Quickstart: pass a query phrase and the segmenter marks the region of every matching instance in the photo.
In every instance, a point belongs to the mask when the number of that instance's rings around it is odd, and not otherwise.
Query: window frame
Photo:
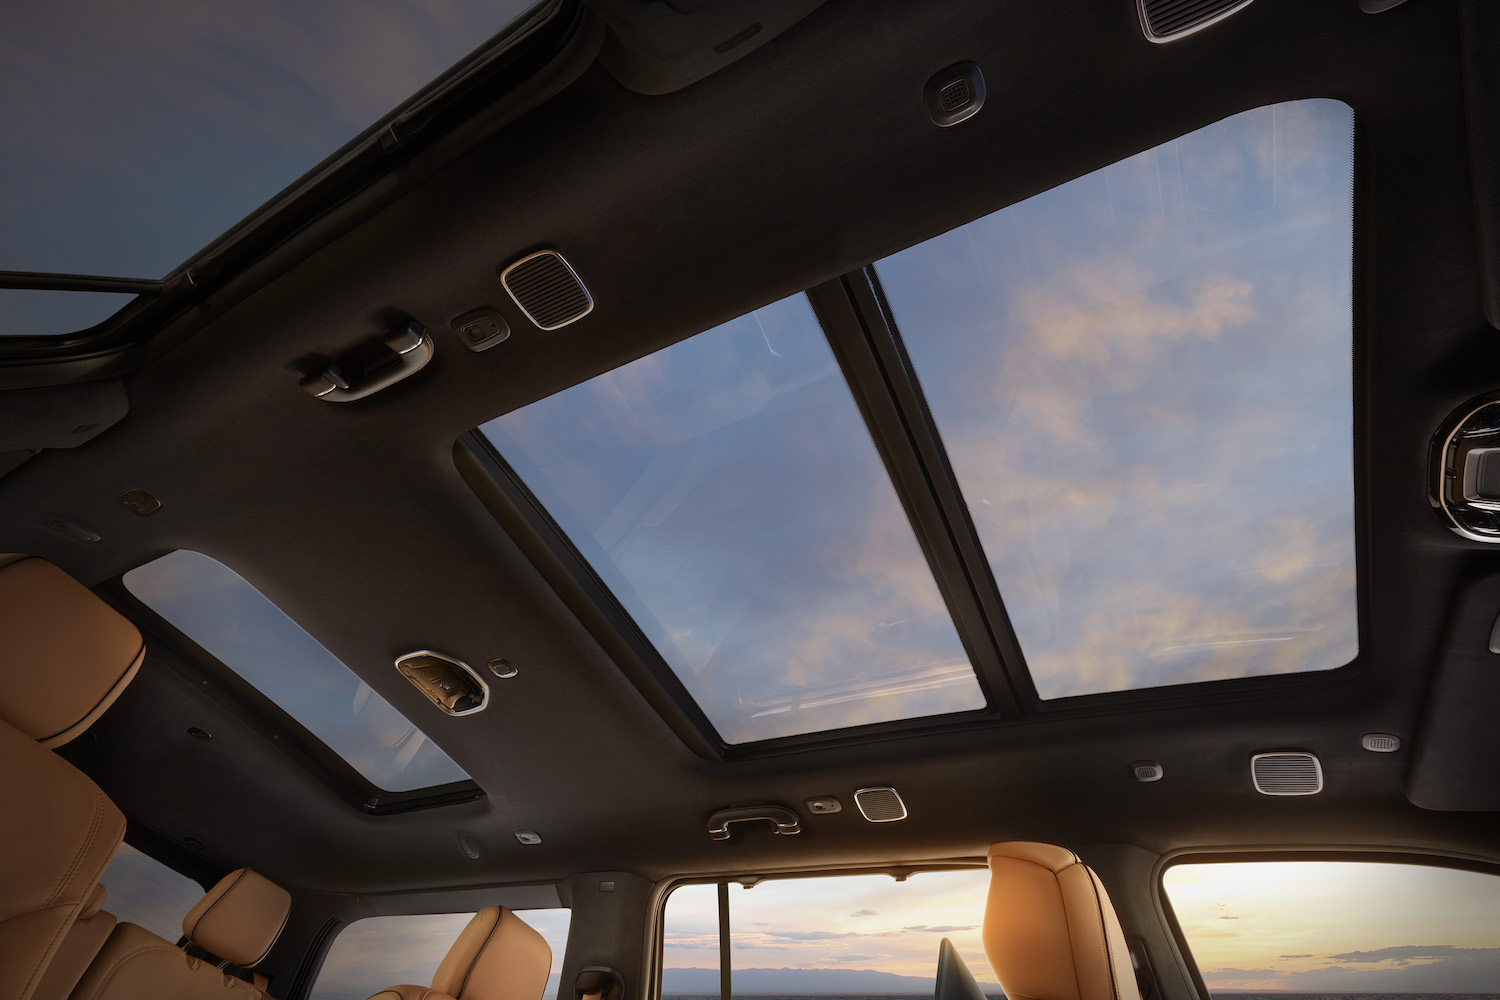
[[[394,793],[379,788],[275,702],[140,600],[125,586],[123,572],[102,588],[108,601],[136,625],[146,642],[149,657],[188,679],[214,702],[248,723],[261,736],[355,810],[376,816],[433,808],[483,799],[487,793],[472,779]]]
[[[897,881],[904,881],[908,876],[926,872],[988,870],[987,858],[976,856],[914,862],[896,865],[853,866],[833,868],[775,869],[762,873],[691,875],[670,877],[657,883],[652,891],[646,915],[649,931],[645,938],[645,953],[643,957],[643,1000],[662,1000],[662,979],[664,968],[665,915],[668,898],[678,888],[694,885],[715,885],[736,882],[749,887],[766,881],[866,875],[888,875]],[[721,969],[725,955],[720,950]]]
[[[353,904],[327,916],[310,935],[301,961],[284,996],[289,1000],[306,1000],[311,994],[334,942],[341,932],[361,920],[372,917],[405,916],[432,916],[472,913],[486,905],[499,905],[519,913],[532,909],[567,909],[576,914],[576,908],[562,901],[561,882],[545,882],[449,890],[393,892],[359,896]],[[552,894],[547,906],[524,900],[529,893],[547,893]],[[574,940],[571,915],[568,944],[570,951]],[[567,955],[565,951],[562,968],[567,969]]]
[[[1166,935],[1178,967],[1201,1000],[1207,1000],[1211,997],[1170,901],[1164,882],[1167,870],[1180,865],[1221,863],[1290,862],[1304,861],[1398,864],[1475,872],[1500,878],[1500,862],[1473,856],[1439,854],[1416,848],[1385,847],[1374,849],[1328,847],[1316,848],[1286,846],[1242,847],[1227,846],[1186,848],[1165,853],[1157,860],[1150,877],[1153,910]]]
[[[822,748],[855,746],[910,736],[983,731],[1039,719],[1083,719],[1153,710],[1340,696],[1354,691],[1368,671],[1372,641],[1370,626],[1368,453],[1370,414],[1368,312],[1372,199],[1371,155],[1357,106],[1354,111],[1351,273],[1352,450],[1357,656],[1350,663],[1327,670],[1234,678],[1043,699],[1039,696],[939,434],[877,278],[877,260],[805,289],[924,553],[988,703],[984,710],[926,717],[735,744],[724,742],[652,645],[564,533],[476,427],[460,436],[453,446],[455,466],[470,488],[684,743],[698,755],[717,761],[753,759]],[[1295,95],[1210,112],[1201,128],[1238,113],[1312,95]]]

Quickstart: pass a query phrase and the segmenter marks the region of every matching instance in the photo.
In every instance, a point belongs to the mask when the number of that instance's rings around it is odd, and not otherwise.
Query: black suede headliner
[[[831,0],[805,21],[721,73],[666,97],[634,95],[596,65],[555,97],[324,248],[290,244],[281,274],[269,267],[177,323],[147,366],[127,379],[132,411],[121,424],[83,447],[44,453],[0,481],[0,548],[39,554],[107,591],[122,571],[178,547],[200,550],[235,568],[443,746],[488,794],[478,802],[386,816],[366,816],[333,793],[154,644],[138,681],[71,754],[137,822],[176,842],[194,837],[213,866],[250,866],[296,890],[359,893],[555,880],[583,871],[629,871],[641,876],[973,856],[999,838],[1136,845],[1156,854],[1200,845],[1390,845],[1500,859],[1494,814],[1427,811],[1408,802],[1403,778],[1451,601],[1498,554],[1447,532],[1424,499],[1428,436],[1461,401],[1497,386],[1500,335],[1483,316],[1467,152],[1458,9],[1451,0],[1416,0],[1374,17],[1352,0],[1265,0],[1179,44],[1148,44],[1131,0],[970,3]],[[482,421],[1071,178],[1246,108],[1315,95],[1342,99],[1357,111],[1357,413],[1364,655],[1355,670],[1238,699],[1186,697],[1128,711],[1030,719],[972,732],[906,738],[727,764],[693,753],[649,705],[460,478],[451,452],[456,437]],[[297,360],[379,332],[390,309],[421,319],[439,340],[430,368],[366,403],[332,406],[297,390]],[[731,803],[800,800],[877,783],[900,788],[912,819],[870,826],[853,811],[812,819],[795,839],[753,830],[724,844],[705,836],[706,815]],[[585,321],[550,334],[534,330],[503,295],[495,267],[539,245],[563,249],[599,304]],[[482,715],[442,718],[389,667],[394,654],[430,646],[479,664],[503,655],[521,668]],[[933,128],[920,100],[928,75],[963,58],[981,64],[990,88],[984,111],[958,128]],[[1252,751],[1310,749],[1322,757],[1329,787],[1313,799],[1259,797],[1244,773]],[[502,347],[478,355],[461,349],[447,321],[482,304],[499,308],[516,332]],[[164,507],[143,519],[112,499],[131,486],[152,491]],[[86,547],[41,529],[57,516],[104,535]],[[1383,756],[1359,748],[1365,731],[1400,733],[1408,749]],[[1127,762],[1160,759],[1169,779],[1148,785],[1128,780]],[[478,863],[459,850],[459,830],[481,845]],[[519,846],[515,829],[542,831],[541,846]],[[215,733],[209,744],[187,738],[188,725]]]

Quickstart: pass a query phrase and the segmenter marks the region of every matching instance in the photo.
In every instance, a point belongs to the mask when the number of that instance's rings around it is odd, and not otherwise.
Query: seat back
[[[0,555],[0,803],[0,848],[8,859],[0,874],[0,1000],[33,1000],[44,976],[90,898],[126,829],[123,815],[90,779],[50,751],[82,732],[110,706],[140,668],[145,645],[133,625],[71,577],[43,560],[17,555]]]
[[[265,996],[263,978],[254,984],[224,972],[217,963],[226,962],[250,970],[270,951],[289,917],[291,894],[252,870],[243,867],[226,875],[184,916],[183,929],[186,941],[210,954],[212,958],[197,957],[133,923],[117,925],[72,994],[72,1000],[257,1000]]]
[[[551,968],[551,949],[543,937],[509,910],[498,906],[486,906],[476,913],[440,964],[431,986],[402,985],[389,987],[374,995],[370,1000],[541,1000]]]
[[[1141,1000],[1122,927],[1101,881],[1070,849],[1032,842],[1006,842],[993,845],[988,852],[991,882],[983,928],[985,953],[1007,996],[1044,1000]]]
[[[106,897],[104,886],[98,885],[43,974],[41,981],[33,996],[33,1000],[67,1000],[89,965],[101,950],[117,923],[117,918],[101,909]]]

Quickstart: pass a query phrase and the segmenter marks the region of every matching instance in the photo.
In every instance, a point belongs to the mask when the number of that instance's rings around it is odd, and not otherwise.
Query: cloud
[[[977,929],[982,925],[939,925],[935,926],[921,925],[903,927],[903,930],[914,932],[933,933],[953,933]]]
[[[1461,948],[1448,945],[1402,945],[1373,950],[1342,953],[1326,959],[1341,964],[1298,971],[1259,969],[1215,968],[1201,971],[1210,988],[1313,990],[1349,993],[1489,993],[1500,980],[1500,948]]]
[[[877,912],[870,909],[863,909],[850,914],[848,915],[851,917],[859,917],[876,916]]]

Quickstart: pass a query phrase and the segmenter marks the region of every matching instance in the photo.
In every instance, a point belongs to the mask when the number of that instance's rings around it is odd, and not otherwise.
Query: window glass
[[[397,0],[357,5],[271,0],[248,4],[139,0],[128,5],[87,0],[57,0],[44,4],[7,5],[0,54],[0,122],[0,269],[160,278],[486,40],[529,6],[532,0]]]
[[[0,289],[0,337],[72,334],[91,327],[107,319],[135,297],[131,294],[23,289]]]
[[[166,940],[175,942],[183,935],[182,919],[204,897],[204,889],[198,883],[126,844],[122,843],[100,878],[106,892],[103,909],[121,921],[136,924]]]
[[[1353,124],[1351,108],[1336,100],[1303,100],[1247,111],[1101,169],[878,262],[876,271],[940,432],[1040,696],[1046,698],[1343,666],[1357,655],[1352,419],[1352,292]]]
[[[395,793],[468,779],[468,775],[409,721],[283,612],[238,574],[206,555],[181,549],[125,573],[123,580],[130,593],[281,707],[377,787]]]
[[[382,916],[359,919],[340,931],[329,950],[310,993],[309,1000],[363,1000],[388,987],[408,984],[429,987],[440,963],[474,913]],[[545,996],[551,1000],[559,996],[559,979],[567,943],[571,913],[569,908],[515,910],[520,918],[543,935],[552,950],[552,965]]]
[[[984,956],[980,931],[990,880],[987,869],[916,873],[900,883],[885,874],[766,880],[751,888],[729,882],[732,992],[737,997],[783,994],[855,997],[884,994],[933,995],[940,942],[948,937],[987,994],[1003,997]],[[689,885],[673,890],[665,906],[661,993],[665,996],[718,996],[720,991],[717,885]]]
[[[1287,991],[1298,993],[1443,995],[1448,994],[1494,994],[1500,983],[1500,880],[1493,875],[1411,864],[1356,862],[1245,862],[1182,864],[1166,870],[1162,883],[1186,941],[1209,991]]]
[[[729,744],[984,707],[985,699],[910,525],[806,296],[788,298],[489,422],[480,429],[603,579]]]

